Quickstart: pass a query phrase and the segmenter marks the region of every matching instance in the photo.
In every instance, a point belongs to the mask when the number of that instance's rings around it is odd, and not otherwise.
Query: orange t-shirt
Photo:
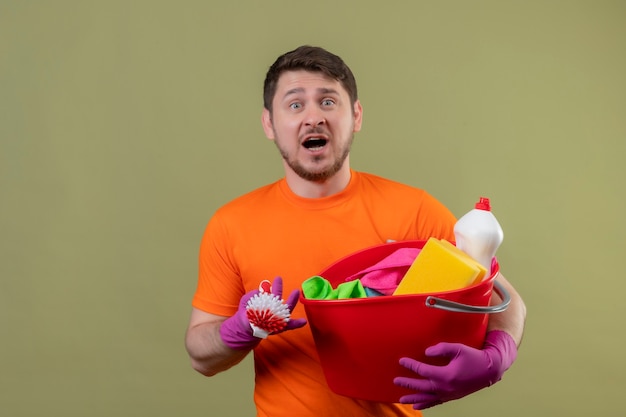
[[[198,287],[191,304],[196,308],[216,315],[231,316],[236,312],[241,295],[257,288],[262,280],[273,280],[277,275],[283,278],[285,297],[306,279],[317,274],[333,262],[355,251],[391,240],[401,241],[435,237],[454,240],[453,227],[456,220],[449,210],[425,191],[369,174],[352,171],[351,182],[341,193],[318,199],[301,198],[292,193],[284,179],[239,197],[218,210],[210,221],[203,237],[200,250]],[[269,336],[254,349],[256,379],[254,397],[259,417],[297,416],[301,417],[338,416],[416,416],[411,406],[357,400],[334,394],[327,386],[309,327]],[[305,317],[303,308],[297,305],[291,317]]]

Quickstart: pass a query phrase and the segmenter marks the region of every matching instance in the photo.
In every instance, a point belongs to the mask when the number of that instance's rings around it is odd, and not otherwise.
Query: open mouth
[[[327,139],[312,137],[303,142],[304,147],[310,150],[317,150],[321,149],[327,144],[328,140]]]

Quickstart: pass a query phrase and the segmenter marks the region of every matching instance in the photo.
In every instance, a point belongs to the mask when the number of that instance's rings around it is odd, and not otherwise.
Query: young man
[[[456,219],[445,207],[425,191],[350,169],[349,156],[354,133],[360,131],[363,113],[352,72],[340,58],[320,48],[304,46],[283,55],[270,67],[265,80],[262,122],[266,136],[275,143],[283,159],[285,178],[237,198],[220,208],[209,222],[201,243],[198,286],[193,301],[193,309],[185,342],[194,368],[207,377],[228,369],[254,350],[256,380],[254,397],[259,417],[298,416],[416,416],[415,411],[464,396],[497,382],[514,360],[523,332],[525,308],[520,296],[501,275],[497,278],[511,294],[513,300],[505,312],[491,316],[485,346],[480,350],[457,344],[441,344],[429,349],[429,355],[451,357],[449,366],[434,367],[404,357],[400,364],[416,372],[415,378],[396,378],[395,383],[416,391],[392,404],[356,400],[334,394],[327,386],[302,309],[295,308],[301,283],[341,257],[358,250],[391,240],[424,240],[432,236],[454,241],[453,227]],[[274,278],[272,292],[281,296],[284,288],[290,290],[285,300],[293,313],[286,330],[263,339],[255,336],[245,315],[246,302],[257,290],[261,281]]]

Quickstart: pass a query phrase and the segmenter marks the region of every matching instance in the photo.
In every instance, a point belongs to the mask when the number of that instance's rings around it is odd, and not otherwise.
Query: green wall
[[[503,270],[525,298],[529,312],[525,339],[517,362],[500,383],[473,396],[426,412],[428,416],[618,415],[626,388],[624,348],[625,284],[622,267],[626,229],[624,192],[626,141],[626,2],[620,1],[316,1],[0,1],[0,411],[6,416],[253,416],[251,361],[209,380],[191,370],[182,343],[195,284],[198,245],[205,224],[218,205],[283,175],[278,155],[260,127],[261,87],[265,71],[277,55],[304,43],[323,46],[343,56],[358,77],[365,118],[353,150],[352,166],[425,188],[462,216],[480,195],[489,196],[506,235],[499,254]]]

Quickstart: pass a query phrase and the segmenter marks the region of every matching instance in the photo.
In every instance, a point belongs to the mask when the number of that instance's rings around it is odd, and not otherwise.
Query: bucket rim
[[[465,291],[469,291],[478,287],[492,285],[499,272],[499,263],[495,261],[490,276],[480,281],[469,286],[458,289],[434,292],[415,294],[389,295],[382,295],[374,297],[359,298],[337,299],[330,300],[324,299],[311,299],[304,297],[303,291],[300,291],[299,302],[305,305],[309,304],[314,305],[322,303],[326,304],[331,303],[335,305],[350,304],[371,304],[387,302],[391,296],[398,300],[403,299],[409,299],[433,297],[440,297],[444,298],[450,295],[454,295]],[[367,252],[376,250],[382,247],[389,248],[403,248],[407,247],[420,248],[426,243],[426,240],[405,240],[373,245],[351,253],[341,258],[324,268],[318,275],[324,278],[323,273],[329,270],[351,258]],[[449,242],[455,244],[454,240]]]
[[[338,305],[341,304],[352,304],[356,303],[360,304],[381,303],[387,302],[392,297],[397,300],[433,297],[440,297],[445,298],[445,296],[452,295],[471,290],[475,288],[492,284],[496,277],[499,269],[494,269],[494,273],[490,277],[486,278],[479,282],[463,288],[453,290],[415,294],[389,295],[381,295],[373,297],[357,298],[335,299],[330,300],[326,299],[313,299],[305,298],[303,292],[300,290],[300,295],[299,302],[305,305],[310,304],[314,305],[321,303],[326,304],[330,303]]]

